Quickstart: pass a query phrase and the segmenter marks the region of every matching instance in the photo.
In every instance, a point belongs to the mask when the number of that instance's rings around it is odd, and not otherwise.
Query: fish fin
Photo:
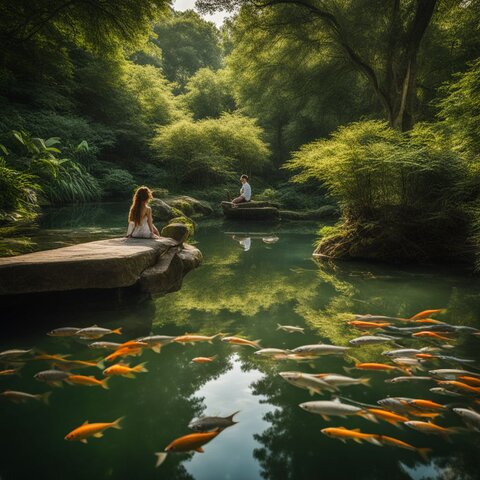
[[[122,375],[126,378],[134,379],[136,378],[134,374],[130,373],[129,373]]]
[[[355,371],[355,367],[348,367],[344,366],[343,368],[345,372],[350,374],[354,369]]]
[[[159,354],[160,352],[161,354],[161,346],[159,345],[154,345],[156,346],[152,346],[151,349],[154,352]],[[157,453],[156,455],[158,455]]]
[[[53,392],[49,391],[41,395],[41,400],[47,405],[49,405],[49,399],[52,393]]]
[[[89,422],[87,419],[82,425],[82,426],[88,424]]]
[[[313,389],[308,389],[310,396],[312,396],[316,394],[317,392]]]
[[[167,457],[167,453],[163,452],[155,452],[155,456],[157,457],[157,462],[156,460],[155,468],[157,468],[164,462]]]
[[[148,363],[146,362],[144,362],[134,367],[134,370],[137,372],[148,372],[147,368],[144,366]]]
[[[121,335],[122,333],[122,327],[115,329],[110,332],[113,334]]]
[[[356,429],[352,429],[352,431],[359,433],[360,433],[360,429],[358,428],[354,428]],[[346,427],[341,427],[344,428]]]
[[[198,452],[200,453],[204,453],[204,449],[201,447],[198,448],[194,450]]]
[[[361,384],[366,386],[371,387],[370,380],[370,378],[366,377],[362,377],[359,379]]]
[[[104,360],[100,360],[97,364],[97,366],[96,364],[97,368],[101,369],[102,371],[105,367],[104,362]]]
[[[327,415],[323,415],[322,413],[321,417],[326,421],[330,421],[330,419]]]
[[[277,329],[275,330],[281,330],[282,328],[282,327],[278,322],[277,325]]]
[[[230,421],[235,424],[238,423],[233,420],[233,417],[237,414],[241,412],[239,411],[237,411],[235,412],[230,415],[224,418],[227,420],[231,420]]]
[[[125,417],[123,416],[121,417],[120,417],[113,422],[112,423],[112,428],[118,429],[122,429],[122,425],[121,427],[120,423]]]
[[[373,437],[368,437],[370,438],[366,438],[366,441],[376,446],[384,447],[383,446],[383,445],[380,441]]]
[[[378,423],[378,419],[373,414],[365,412],[366,413],[360,413],[359,415],[368,420],[374,423]]]
[[[420,455],[425,461],[428,460],[428,456],[431,452],[432,450],[429,448],[417,448],[417,451]]]
[[[107,383],[110,379],[110,377],[108,377],[106,378],[101,381],[102,387],[102,388],[107,389],[109,389],[109,387]]]
[[[103,433],[102,432],[98,432],[93,435],[95,438],[99,438],[103,437]]]
[[[353,438],[354,442],[361,444],[362,444],[362,443],[361,439],[357,438]]]
[[[52,382],[47,382],[52,386],[60,388],[63,388],[63,382],[59,381],[56,381]]]
[[[87,442],[88,444],[87,439],[83,439],[79,441],[82,443],[87,444]]]
[[[309,363],[310,368],[315,369],[316,367],[314,363],[312,362]]]

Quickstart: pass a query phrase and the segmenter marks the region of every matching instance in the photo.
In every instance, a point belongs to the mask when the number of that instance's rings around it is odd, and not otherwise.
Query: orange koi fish
[[[429,318],[420,318],[418,319],[414,319],[413,322],[423,324],[441,324],[445,322]]]
[[[447,407],[438,403],[428,400],[418,399],[414,399],[412,400],[408,400],[406,403],[420,410],[443,410],[447,409]]]
[[[87,443],[87,438],[92,437],[99,438],[103,436],[103,431],[109,428],[122,429],[120,422],[126,417],[121,417],[113,422],[109,423],[90,423],[86,421],[79,427],[75,429],[69,433],[65,436],[65,440],[72,441],[79,441],[83,443]]]
[[[173,441],[166,447],[164,451],[169,452],[181,452],[196,451],[200,453],[204,452],[202,446],[209,442],[221,433],[222,429],[218,429],[211,432],[189,434],[178,438]]]
[[[347,440],[352,440],[358,443],[362,443],[364,440],[375,445],[379,446],[381,445],[376,438],[376,435],[363,433],[358,429],[354,429],[350,430],[343,427],[329,427],[320,430],[325,435],[331,438],[336,438],[344,442]]]
[[[410,375],[411,373],[409,369],[385,364],[377,363],[355,363],[355,367],[343,367],[347,372],[355,369],[362,370],[385,371],[399,371],[408,373]]]
[[[474,387],[465,383],[457,381],[441,381],[437,384],[444,386],[452,386],[457,388],[458,389],[467,391],[473,393],[480,394],[480,388],[478,387]]]
[[[391,323],[387,322],[378,323],[374,322],[362,321],[355,320],[357,321],[349,321],[348,324],[356,328],[363,329],[371,329],[387,327],[392,325]]]
[[[120,345],[118,349],[125,348],[144,348],[149,346],[148,343],[136,340],[131,340],[120,344]]]
[[[123,376],[129,378],[135,378],[135,373],[143,373],[149,371],[145,368],[146,362],[137,365],[131,368],[128,364],[117,364],[109,367],[103,371],[103,374],[107,376]]]
[[[142,348],[129,348],[128,347],[117,350],[105,358],[105,361],[110,362],[116,359],[121,357],[136,356],[140,355],[142,352]]]
[[[409,420],[408,417],[403,416],[393,412],[381,409],[375,408],[367,408],[366,410],[370,413],[379,418],[397,427],[401,427],[401,424]]]
[[[461,375],[463,376],[459,376],[458,379],[463,381],[463,382],[471,385],[480,387],[480,379],[475,377],[467,376]],[[0,374],[1,376],[1,371]]]
[[[452,434],[460,433],[459,429],[452,427],[448,428],[442,427],[431,422],[415,421],[408,421],[404,424],[408,426],[408,427],[426,434],[435,434],[440,435],[447,438]]]
[[[208,363],[213,361],[216,357],[216,355],[215,355],[211,357],[196,357],[191,360],[192,362],[199,363]]]
[[[422,332],[413,333],[412,336],[418,338],[423,338],[423,337],[435,339],[445,341],[452,341],[452,337],[448,337],[445,335],[449,335],[449,332],[440,332],[424,331],[420,331]]]
[[[224,342],[236,345],[244,345],[259,349],[261,348],[259,344],[260,340],[260,339],[253,341],[248,340],[243,338],[232,336],[230,337],[226,337],[222,338],[222,342]]]
[[[21,369],[6,369],[0,371],[0,376],[1,376],[20,375],[19,370]]]
[[[64,381],[68,383],[74,385],[87,386],[91,387],[96,386],[100,386],[105,389],[109,388],[107,384],[108,378],[101,380],[99,380],[92,376],[74,375],[69,375]]]
[[[432,354],[426,353],[421,353],[419,354],[415,354],[415,358],[416,357],[420,359],[427,360],[433,360],[438,358],[437,356]]]
[[[190,334],[186,334],[182,336],[177,337],[172,341],[179,343],[193,343],[197,342],[206,341],[212,344],[212,340],[223,334],[219,333],[218,334],[211,336],[207,336]]]
[[[431,310],[425,310],[416,314],[411,317],[409,317],[413,320],[421,319],[425,318],[429,318],[431,315],[443,312],[447,309],[433,309]]]
[[[376,435],[376,439],[384,446],[391,446],[405,449],[416,452],[421,455],[424,460],[427,460],[428,456],[432,449],[426,448],[418,448],[411,445],[395,438],[382,435]]]

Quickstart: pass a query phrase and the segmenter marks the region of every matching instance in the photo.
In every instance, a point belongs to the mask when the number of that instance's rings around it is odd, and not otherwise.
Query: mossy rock
[[[171,206],[166,203],[162,200],[157,198],[153,198],[149,204],[152,210],[154,220],[168,221],[175,217],[177,213],[173,210]]]
[[[166,237],[171,238],[175,240],[180,243],[181,243],[187,240],[190,234],[190,231],[186,223],[175,222],[174,223],[170,223],[162,229],[161,234],[162,237]]]
[[[172,220],[168,223],[170,224],[175,223],[180,223],[186,225],[188,229],[189,233],[189,238],[193,237],[195,233],[197,226],[197,224],[191,219],[183,215],[170,219]]]
[[[177,196],[173,197],[169,197],[164,199],[170,206],[179,210],[187,217],[194,216],[207,216],[213,213],[213,209],[207,202],[196,199],[192,197],[186,196]]]

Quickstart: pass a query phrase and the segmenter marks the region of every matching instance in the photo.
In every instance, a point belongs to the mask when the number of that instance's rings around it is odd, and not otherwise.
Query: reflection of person
[[[233,239],[237,241],[242,247],[244,251],[249,251],[249,250],[251,246],[251,238],[249,237],[239,237],[235,235],[233,235],[232,238]]]
[[[239,203],[248,202],[251,200],[251,187],[249,183],[248,182],[248,176],[244,174],[240,177],[240,181],[242,184],[242,186],[240,190],[240,196],[236,198],[232,201],[234,207],[238,205]]]
[[[151,190],[149,188],[142,186],[137,189],[134,194],[132,204],[129,213],[129,223],[127,233],[127,237],[140,238],[158,238],[159,234],[158,230],[153,224],[151,208],[147,205],[153,197]]]

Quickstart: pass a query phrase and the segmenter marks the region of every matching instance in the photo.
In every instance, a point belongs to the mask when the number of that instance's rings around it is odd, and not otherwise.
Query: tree
[[[223,112],[232,112],[235,108],[235,102],[232,95],[231,89],[231,85],[227,76],[227,72],[223,70],[215,71],[208,68],[201,68],[188,81],[186,87],[186,92],[183,97],[183,101],[189,110],[192,112],[195,119],[210,118],[218,118]]]
[[[257,11],[253,15],[263,16],[267,10],[275,9],[277,23],[288,26],[292,17],[298,22],[298,10],[303,16],[305,24],[313,24],[327,35],[327,39],[346,60],[366,78],[382,105],[390,126],[403,131],[412,128],[415,119],[416,99],[417,60],[422,40],[431,21],[438,0],[420,0],[405,2],[399,0],[379,1],[366,0],[337,2],[332,0],[197,0],[197,5],[204,11],[213,11],[219,9],[232,9],[243,6]]]
[[[169,81],[178,83],[181,92],[187,81],[198,69],[206,67],[216,70],[221,67],[221,50],[219,33],[214,24],[203,19],[195,12],[191,10],[183,12],[176,12],[172,11],[170,15],[164,17],[154,28],[156,38],[152,41],[160,47],[163,53],[163,70],[166,77]]]

